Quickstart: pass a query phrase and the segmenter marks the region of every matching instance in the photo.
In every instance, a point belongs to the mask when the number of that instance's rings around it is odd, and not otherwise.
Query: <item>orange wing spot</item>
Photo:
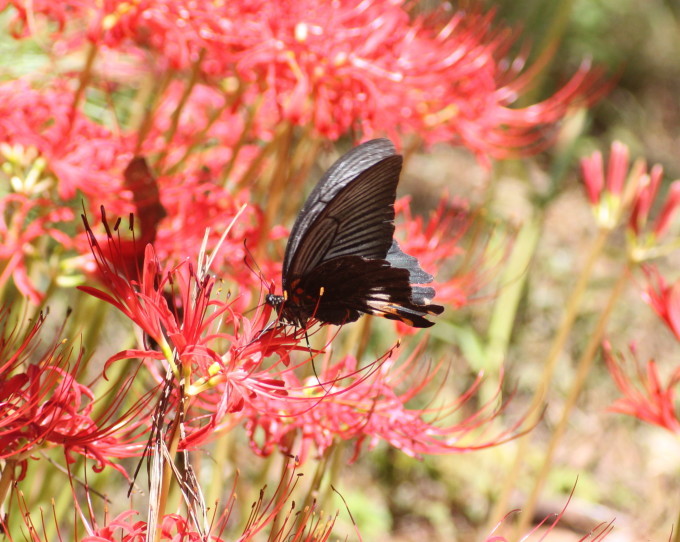
[[[394,315],[400,316],[399,312],[397,308],[393,306],[385,304],[385,305],[380,307],[380,311]]]
[[[304,292],[303,288],[299,287],[298,286],[295,290],[295,294],[300,295],[302,295]]]
[[[373,302],[370,307],[372,309],[371,314],[389,319],[399,320],[408,325],[413,326],[414,322],[399,312],[399,308],[397,306],[386,304],[388,303]]]

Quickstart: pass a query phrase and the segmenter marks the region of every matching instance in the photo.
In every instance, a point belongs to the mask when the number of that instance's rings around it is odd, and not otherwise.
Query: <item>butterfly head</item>
[[[299,306],[294,303],[289,301],[288,292],[284,289],[284,295],[280,295],[268,294],[265,298],[265,302],[275,309],[280,319],[285,322],[300,327],[304,327],[309,319],[309,315],[304,307]]]
[[[265,302],[277,310],[279,313],[281,309],[285,300],[285,297],[281,295],[268,294],[265,298]]]

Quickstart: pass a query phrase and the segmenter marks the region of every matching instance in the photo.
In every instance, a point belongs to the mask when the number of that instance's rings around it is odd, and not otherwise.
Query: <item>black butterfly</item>
[[[286,249],[282,275],[283,296],[269,294],[265,301],[275,308],[282,319],[288,323],[303,327],[312,316],[323,323],[339,325],[357,320],[364,313],[401,321],[413,327],[423,328],[434,325],[423,316],[442,313],[444,307],[430,303],[435,293],[433,288],[413,285],[430,283],[434,278],[420,267],[417,259],[404,253],[393,239],[396,190],[402,165],[402,157],[396,154],[395,146],[387,139],[375,139],[359,145],[338,159],[323,176],[306,201],[293,226]]]

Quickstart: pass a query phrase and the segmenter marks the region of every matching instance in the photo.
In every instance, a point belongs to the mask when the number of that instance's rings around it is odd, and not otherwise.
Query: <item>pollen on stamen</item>
[[[323,296],[325,291],[325,288],[323,287],[321,287],[319,292],[319,296]]]

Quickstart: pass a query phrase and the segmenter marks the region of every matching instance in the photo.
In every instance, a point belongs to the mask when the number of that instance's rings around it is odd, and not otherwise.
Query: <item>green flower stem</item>
[[[303,504],[299,509],[300,513],[298,517],[298,525],[296,531],[300,529],[304,520],[304,511],[313,505],[315,500],[319,503],[320,487],[329,465],[334,463],[333,459],[335,455],[342,452],[342,446],[339,446],[337,438],[325,451],[322,458],[318,462],[315,471]]]
[[[524,533],[532,519],[538,498],[551,469],[555,451],[565,432],[573,409],[583,389],[601,343],[610,316],[630,276],[630,268],[626,265],[620,275],[601,314],[596,327],[590,338],[586,347],[578,361],[576,375],[568,394],[560,420],[552,434],[547,448],[542,466],[538,476],[535,480],[533,488],[529,498],[522,508],[517,533]]]
[[[69,115],[69,131],[73,125],[76,113],[86,89],[90,82],[92,77],[92,70],[98,50],[98,45],[91,41],[83,69],[80,74],[78,87],[75,91],[71,108]]]
[[[223,432],[216,440],[212,456],[214,460],[214,464],[211,469],[214,474],[207,488],[206,502],[209,507],[215,503],[220,502],[228,502],[228,499],[222,494],[224,489],[228,486],[225,479],[225,473],[229,470],[233,471],[230,451],[233,441],[231,431],[228,430]],[[216,510],[220,508],[217,504]]]
[[[161,172],[169,149],[178,127],[181,114],[200,76],[200,67],[205,54],[205,49],[201,49],[198,59],[193,64],[189,80],[186,85],[178,103],[173,112],[170,121],[170,126],[165,135],[165,140],[167,144],[157,159],[157,168]]]
[[[293,153],[293,126],[288,122],[283,122],[277,128],[274,139],[276,146],[274,150],[273,163],[275,166],[271,172],[269,179],[269,183],[266,189],[268,193],[267,204],[265,210],[265,221],[262,227],[264,231],[268,231],[273,223],[275,225],[277,216],[280,211],[282,203],[290,194],[290,158]]]
[[[152,91],[147,94],[142,92],[142,96],[145,100],[143,107],[144,113],[137,131],[137,138],[134,151],[135,155],[140,154],[143,144],[153,125],[153,119],[159,103],[158,97],[165,95],[165,92],[169,86],[175,74],[174,70],[167,70],[159,81],[152,84]]]
[[[297,128],[295,132],[296,139],[294,149],[290,163],[290,188],[302,192],[304,189],[305,182],[309,179],[310,173],[316,161],[322,142],[321,138],[315,136],[313,127],[310,123],[301,128]],[[293,221],[299,211],[300,202],[298,198],[288,197],[281,202],[281,207],[279,216],[282,221]]]
[[[594,266],[600,255],[610,234],[609,230],[601,229],[590,247],[585,265],[569,298],[558,330],[543,366],[543,371],[541,380],[536,389],[530,405],[525,423],[525,427],[533,427],[539,422],[543,412],[542,406],[550,383],[554,374],[558,359],[578,314],[578,310],[593,270]],[[509,505],[510,495],[517,483],[518,478],[523,469],[528,452],[527,448],[529,444],[528,434],[524,434],[516,439],[517,447],[515,458],[512,466],[506,475],[489,524],[493,528],[506,515]]]
[[[320,500],[320,507],[325,507],[330,501],[333,491],[333,486],[337,486],[344,468],[348,465],[343,461],[344,451],[347,445],[347,441],[336,441],[334,452],[330,462],[329,476],[329,480],[324,491],[323,496]]]
[[[170,492],[170,485],[172,481],[173,469],[164,456],[159,458],[163,465],[162,477],[157,510],[156,514],[157,522],[154,537],[154,542],[160,542],[162,534],[162,519],[164,516]],[[178,405],[178,412],[176,417],[170,430],[168,453],[168,458],[174,458],[177,454],[180,438],[180,423],[184,418],[186,410],[189,401],[180,399]],[[190,385],[190,368],[184,368],[184,364],[181,364],[183,374],[180,377],[184,379],[187,389]],[[179,409],[184,409],[184,413],[180,413]]]
[[[504,271],[501,280],[502,288],[495,303],[488,330],[488,336],[483,369],[487,372],[497,376],[506,356],[516,318],[518,305],[528,276],[527,270],[535,253],[541,230],[542,218],[535,217],[524,224],[515,241],[512,252]],[[495,391],[497,385],[493,382],[489,381]]]

